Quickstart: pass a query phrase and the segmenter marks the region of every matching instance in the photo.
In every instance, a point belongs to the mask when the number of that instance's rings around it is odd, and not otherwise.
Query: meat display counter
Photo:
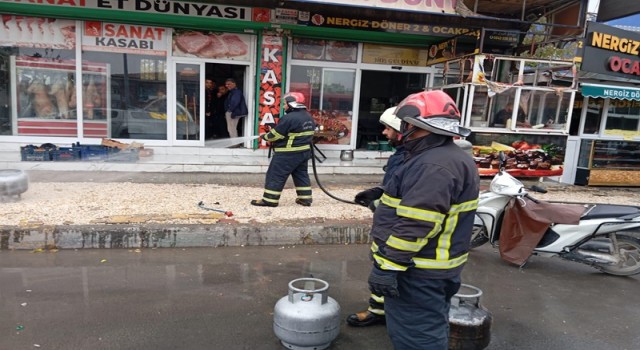
[[[640,142],[609,140],[582,140],[580,150],[577,170],[575,184],[579,185],[602,186],[640,186]]]

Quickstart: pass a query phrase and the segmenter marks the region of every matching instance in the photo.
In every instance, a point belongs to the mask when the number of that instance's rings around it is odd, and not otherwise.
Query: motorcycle
[[[576,216],[577,224],[568,224],[552,223],[541,226],[544,233],[538,243],[534,243],[530,254],[543,257],[559,257],[563,259],[589,265],[605,273],[620,276],[628,276],[640,273],[640,239],[628,234],[633,231],[640,232],[640,207],[633,206],[602,204],[583,204],[584,211]],[[563,204],[540,201],[530,196],[528,191],[546,193],[545,189],[537,186],[525,187],[522,182],[512,176],[504,169],[506,157],[501,151],[499,157],[499,170],[492,180],[489,191],[483,191],[480,195],[471,242],[471,249],[476,248],[488,242],[499,249],[502,224],[508,210],[513,207],[514,201],[521,201],[521,207],[526,207],[526,202],[541,203],[561,212]],[[528,233],[525,225],[523,235]],[[502,232],[508,238],[509,232]]]

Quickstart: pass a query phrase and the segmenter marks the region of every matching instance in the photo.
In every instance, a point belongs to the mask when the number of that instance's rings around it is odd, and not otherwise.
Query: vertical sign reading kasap
[[[273,126],[277,123],[280,117],[280,102],[282,94],[282,84],[283,46],[282,37],[269,33],[265,33],[262,38],[260,57],[260,82],[259,97],[258,116],[259,120],[258,127],[258,135],[266,133],[265,125]],[[261,140],[258,148],[267,148],[266,142]]]
[[[166,56],[167,52],[167,29],[160,27],[152,27],[129,24],[125,24],[107,23],[95,21],[85,21],[82,33],[82,50],[93,51],[140,54],[151,55]]]

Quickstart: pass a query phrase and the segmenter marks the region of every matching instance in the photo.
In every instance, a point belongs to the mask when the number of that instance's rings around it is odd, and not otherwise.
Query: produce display
[[[350,133],[349,126],[345,125],[345,122],[350,118],[338,111],[314,110],[309,110],[320,132],[316,133],[316,137],[320,137],[324,139],[316,143],[339,143],[339,140],[347,137]]]
[[[499,164],[498,155],[501,150],[507,157],[505,168],[512,176],[558,176],[562,174],[564,157],[563,150],[555,144],[548,144],[544,145],[534,144],[530,144],[523,140],[518,140],[509,145],[494,142],[489,146],[473,146],[473,155],[481,176],[491,176],[498,172]]]

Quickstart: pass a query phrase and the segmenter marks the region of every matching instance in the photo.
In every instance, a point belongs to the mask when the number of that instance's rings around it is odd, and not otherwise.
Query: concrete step
[[[132,172],[205,172],[228,173],[266,173],[269,163],[268,150],[264,149],[192,147],[172,146],[160,146],[144,147],[153,150],[154,154],[148,157],[142,157],[136,162],[90,161],[21,161],[20,148],[24,143],[2,142],[0,146],[0,168],[9,169],[58,171],[109,171]],[[384,174],[382,169],[392,152],[357,150],[353,151],[353,161],[340,161],[341,150],[320,150],[327,157],[324,159],[317,153],[322,162],[316,160],[316,168],[319,174]]]

